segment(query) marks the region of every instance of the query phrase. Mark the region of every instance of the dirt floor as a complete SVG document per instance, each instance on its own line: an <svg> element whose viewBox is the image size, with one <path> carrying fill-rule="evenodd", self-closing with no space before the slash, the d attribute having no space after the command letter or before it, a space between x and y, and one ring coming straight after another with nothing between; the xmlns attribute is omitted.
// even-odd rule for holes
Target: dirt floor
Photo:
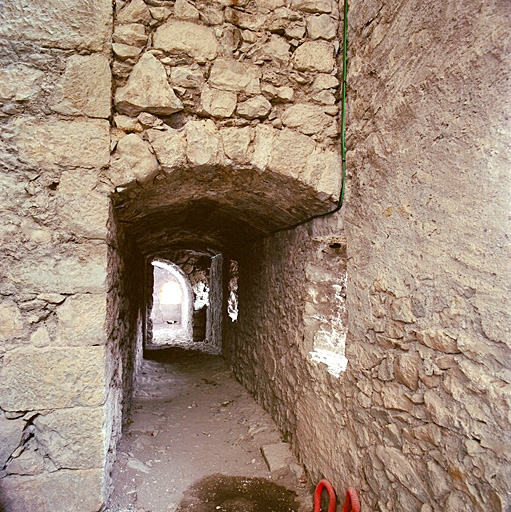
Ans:
<svg viewBox="0 0 511 512"><path fill-rule="evenodd" d="M312 511L311 490L305 479L302 469L283 443L281 435L269 416L234 378L221 357L177 348L150 351L144 361L130 418L118 450L117 460L112 473L114 490L106 512L292 512ZM265 447L266 460L260 450ZM273 470L268 469L267 459Z"/></svg>

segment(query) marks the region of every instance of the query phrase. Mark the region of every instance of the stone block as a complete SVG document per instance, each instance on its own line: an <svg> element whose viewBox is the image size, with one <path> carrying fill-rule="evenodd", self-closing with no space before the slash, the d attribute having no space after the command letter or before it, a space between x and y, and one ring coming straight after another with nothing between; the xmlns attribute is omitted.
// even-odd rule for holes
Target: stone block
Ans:
<svg viewBox="0 0 511 512"><path fill-rule="evenodd" d="M333 88L337 88L339 85L339 80L335 76L328 74L322 73L317 75L314 81L312 86L313 90L321 90Z"/></svg>
<svg viewBox="0 0 511 512"><path fill-rule="evenodd" d="M416 469L399 449L392 447L377 446L376 450L376 454L378 458L383 464L386 470L393 474L399 481L402 485L422 502L428 501L428 494L420 475L421 471Z"/></svg>
<svg viewBox="0 0 511 512"><path fill-rule="evenodd" d="M325 41L321 41L308 41L299 46L295 51L293 55L293 61L296 68L302 71L316 71L324 73L328 73L332 72L335 66L334 51L333 45Z"/></svg>
<svg viewBox="0 0 511 512"><path fill-rule="evenodd" d="M0 489L1 503L8 512L26 512L30 511L45 512L67 512L71 511L90 512L97 512L103 506L103 471L98 469L77 471L69 470L63 470L37 476L10 476L0 479Z"/></svg>
<svg viewBox="0 0 511 512"><path fill-rule="evenodd" d="M270 472L277 472L288 469L294 459L288 443L278 443L276 444L261 446L261 452Z"/></svg>
<svg viewBox="0 0 511 512"><path fill-rule="evenodd" d="M320 199L336 198L340 195L342 165L340 153L336 150L332 150L316 148L310 156L307 162L307 165L303 180L309 185L313 187L317 190Z"/></svg>
<svg viewBox="0 0 511 512"><path fill-rule="evenodd" d="M152 21L152 17L149 8L143 0L131 0L119 13L117 16L117 23L127 24L134 23L148 24Z"/></svg>
<svg viewBox="0 0 511 512"><path fill-rule="evenodd" d="M0 70L0 100L26 101L35 97L40 89L40 82L45 74L39 70L31 68L22 64L14 64Z"/></svg>
<svg viewBox="0 0 511 512"><path fill-rule="evenodd" d="M105 391L105 359L103 347L72 348L53 348L24 348L11 351L5 354L0 375L0 407L7 411L19 411L61 408L79 406L98 406L103 403Z"/></svg>
<svg viewBox="0 0 511 512"><path fill-rule="evenodd" d="M151 146L136 134L128 134L118 142L116 151L112 159L109 176L115 186L125 185L135 180L141 183L146 183L152 180L159 172L159 165L155 156L151 150Z"/></svg>
<svg viewBox="0 0 511 512"><path fill-rule="evenodd" d="M104 407L88 408L79 407L68 409L56 410L44 415L39 415L34 419L35 435L40 451L50 458L57 468L76 469L86 469L101 468L104 463L106 448L103 428L104 420Z"/></svg>
<svg viewBox="0 0 511 512"><path fill-rule="evenodd" d="M297 9L308 12L317 13L330 13L332 10L332 0L291 0L291 8Z"/></svg>
<svg viewBox="0 0 511 512"><path fill-rule="evenodd" d="M202 120L200 121L190 121L185 125L186 141L186 154L190 163L194 165L215 165L221 162L223 157L220 138L215 124L210 120Z"/></svg>
<svg viewBox="0 0 511 512"><path fill-rule="evenodd" d="M201 70L197 68L191 67L181 66L172 67L170 74L170 82L174 85L181 87L192 88L196 88L200 87L204 77Z"/></svg>
<svg viewBox="0 0 511 512"><path fill-rule="evenodd" d="M57 86L51 104L52 109L59 113L67 115L83 115L98 118L108 118L111 110L111 73L109 59L100 53L87 56L74 55L67 60L65 72Z"/></svg>
<svg viewBox="0 0 511 512"><path fill-rule="evenodd" d="M130 59L134 59L138 57L141 52L141 48L135 46L127 45L123 43L113 43L112 48L114 55L118 58L122 60Z"/></svg>
<svg viewBox="0 0 511 512"><path fill-rule="evenodd" d="M174 7L174 14L177 19L186 20L195 20L195 21L199 20L200 15L198 10L186 0L176 0Z"/></svg>
<svg viewBox="0 0 511 512"><path fill-rule="evenodd" d="M258 94L260 91L260 86L259 79L261 75L261 71L257 66L250 64L238 62L233 59L224 59L220 58L215 60L211 70L209 81L210 85L218 89L239 92L244 92L248 94Z"/></svg>
<svg viewBox="0 0 511 512"><path fill-rule="evenodd" d="M298 179L301 178L306 168L308 159L314 151L316 145L314 141L307 136L286 128L279 132L275 139L268 167L269 170Z"/></svg>
<svg viewBox="0 0 511 512"><path fill-rule="evenodd" d="M112 2L108 0L90 0L79 2L64 0L46 0L42 2L2 2L2 8L0 12L0 37L15 40L43 42L45 46L68 49L88 49L94 51L100 51L106 48L111 36L113 15L112 10Z"/></svg>
<svg viewBox="0 0 511 512"><path fill-rule="evenodd" d="M220 130L224 151L227 157L231 159L234 163L241 164L247 164L249 160L249 146L253 137L253 129L250 127L245 127L241 128L237 127L231 127L229 128L225 128Z"/></svg>
<svg viewBox="0 0 511 512"><path fill-rule="evenodd" d="M320 39L331 40L335 38L337 34L337 23L327 14L322 14L318 16L312 16L307 19L307 33L311 39Z"/></svg>
<svg viewBox="0 0 511 512"><path fill-rule="evenodd" d="M381 395L385 408L390 409L403 410L401 411L411 412L413 408L413 404L404 394L404 388L403 388L397 384L391 383L385 383L381 391Z"/></svg>
<svg viewBox="0 0 511 512"><path fill-rule="evenodd" d="M105 323L106 321L106 294L78 294L67 298L63 304L59 306L57 310L58 326L58 331L60 338L60 343L67 346L90 346L106 344L107 336Z"/></svg>
<svg viewBox="0 0 511 512"><path fill-rule="evenodd" d="M417 339L424 345L435 350L445 353L459 353L456 340L443 331L434 329L429 329L417 332Z"/></svg>
<svg viewBox="0 0 511 512"><path fill-rule="evenodd" d="M296 104L287 108L282 117L282 121L285 126L295 129L307 135L317 134L321 132L334 123L335 121L331 116L325 113L322 107L314 104Z"/></svg>
<svg viewBox="0 0 511 512"><path fill-rule="evenodd" d="M79 293L100 293L105 290L106 282L106 269L107 263L106 244L98 245L85 244L74 248L73 254L56 254L42 259L35 256L29 256L22 261L11 264L5 271L10 281L29 290L40 292L56 292L68 294Z"/></svg>
<svg viewBox="0 0 511 512"><path fill-rule="evenodd" d="M417 352L411 352L407 353L399 354L394 361L394 370L397 381L405 385L411 390L415 390L418 388L419 370L422 368L423 364L421 357Z"/></svg>
<svg viewBox="0 0 511 512"><path fill-rule="evenodd" d="M250 159L251 163L257 171L261 173L265 171L269 162L273 148L275 139L280 132L271 126L265 125L259 125L255 127L254 149Z"/></svg>
<svg viewBox="0 0 511 512"><path fill-rule="evenodd" d="M118 89L115 95L115 102L117 109L121 112L131 115L136 115L143 111L149 112L155 114L163 114L168 115L183 109L182 104L168 83L166 73L162 64L151 53L145 53L140 59L134 67L125 86Z"/></svg>
<svg viewBox="0 0 511 512"><path fill-rule="evenodd" d="M14 133L14 141L18 149L20 157L31 165L46 168L51 168L57 166L73 166L89 168L98 168L108 165L110 157L110 128L108 120L78 120L66 121L53 119L44 121L32 118L19 118L12 121L9 127Z"/></svg>
<svg viewBox="0 0 511 512"><path fill-rule="evenodd" d="M196 24L189 21L184 21L170 20L157 29L153 37L153 46L166 52L181 51L192 57L200 63L212 60L217 56L219 49L219 45L214 32L211 28Z"/></svg>
<svg viewBox="0 0 511 512"><path fill-rule="evenodd" d="M184 131L180 131L169 129L165 131L152 129L146 131L149 141L153 148L157 158L164 171L170 171L182 167L186 165L185 136Z"/></svg>
<svg viewBox="0 0 511 512"><path fill-rule="evenodd" d="M141 24L137 23L129 23L131 24L121 25L116 28L113 35L113 42L138 47L142 47L146 44L148 37L145 31L145 26Z"/></svg>
<svg viewBox="0 0 511 512"><path fill-rule="evenodd" d="M271 109L271 104L263 95L259 95L251 98L243 102L238 104L237 111L238 115L250 119L263 118L267 116Z"/></svg>
<svg viewBox="0 0 511 512"><path fill-rule="evenodd" d="M7 473L13 475L35 475L44 472L44 461L42 456L38 451L33 448L29 448L24 450L18 457L12 458L7 467Z"/></svg>
<svg viewBox="0 0 511 512"><path fill-rule="evenodd" d="M4 416L0 416L0 470L4 467L8 459L20 444L25 426L26 422L21 419L8 419Z"/></svg>
<svg viewBox="0 0 511 512"><path fill-rule="evenodd" d="M205 86L201 93L201 103L202 107L206 113L214 117L221 118L231 117L236 107L237 97L236 93L228 91L223 91Z"/></svg>
<svg viewBox="0 0 511 512"><path fill-rule="evenodd" d="M14 302L5 302L0 305L0 341L9 341L16 337L21 335L23 331L23 325L20 311Z"/></svg>

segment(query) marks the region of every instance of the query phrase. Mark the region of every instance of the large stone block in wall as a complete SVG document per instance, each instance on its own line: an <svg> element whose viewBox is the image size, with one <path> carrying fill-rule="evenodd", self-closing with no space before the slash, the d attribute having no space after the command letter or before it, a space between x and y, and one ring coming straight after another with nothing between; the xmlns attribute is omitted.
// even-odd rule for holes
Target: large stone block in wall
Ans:
<svg viewBox="0 0 511 512"><path fill-rule="evenodd" d="M35 429L35 437L39 446L38 450L51 459L57 468L76 469L88 469L99 468L103 467L106 448L103 428L104 420L104 407L90 408L79 407L52 411L45 415L38 415L33 422Z"/></svg>
<svg viewBox="0 0 511 512"><path fill-rule="evenodd" d="M213 87L223 90L238 92L244 92L248 94L258 94L260 91L260 86L259 79L261 75L261 71L259 67L251 64L239 62L233 59L222 59L218 58L213 64L209 80L209 84Z"/></svg>
<svg viewBox="0 0 511 512"><path fill-rule="evenodd" d="M40 89L40 83L44 74L39 70L20 64L13 64L5 68L0 69L0 100L26 101L31 99L36 96Z"/></svg>
<svg viewBox="0 0 511 512"><path fill-rule="evenodd" d="M0 416L0 468L3 468L5 464L13 452L20 444L23 432L26 422L21 419L8 419L4 416ZM0 499L0 506L1 504L1 497Z"/></svg>
<svg viewBox="0 0 511 512"><path fill-rule="evenodd" d="M108 0L85 0L78 2L71 0L47 0L40 2L22 0L20 1L6 1L1 3L0 16L0 37L15 40L28 41L38 41L50 47L70 49L86 49L97 51L105 49L111 37L113 16L112 11L112 2Z"/></svg>
<svg viewBox="0 0 511 512"><path fill-rule="evenodd" d="M217 56L219 49L219 45L214 32L211 28L199 25L195 23L187 21L182 21L172 20L159 27L156 31L153 38L153 46L166 52L181 51L192 57L196 60L201 63L212 60Z"/></svg>
<svg viewBox="0 0 511 512"><path fill-rule="evenodd" d="M87 56L76 55L69 57L64 74L57 87L53 98L52 107L56 112L67 115L82 115L95 118L108 118L111 110L111 73L109 60L104 54L95 54Z"/></svg>
<svg viewBox="0 0 511 512"><path fill-rule="evenodd" d="M115 96L115 101L117 109L121 112L132 115L136 115L143 111L158 114L168 115L176 112L182 110L183 106L168 83L166 72L162 64L151 53L145 53L134 67L125 86L118 89Z"/></svg>
<svg viewBox="0 0 511 512"><path fill-rule="evenodd" d="M20 158L33 166L39 166L43 168L49 168L57 166L75 166L89 168L98 168L108 165L110 156L110 127L107 120L78 120L66 121L54 119L43 121L33 118L16 118L8 127L14 137L14 142L19 152Z"/></svg>
<svg viewBox="0 0 511 512"><path fill-rule="evenodd" d="M89 346L105 344L107 337L105 325L106 321L106 294L78 294L67 298L63 304L57 308L58 330L60 338L60 344L68 346Z"/></svg>
<svg viewBox="0 0 511 512"><path fill-rule="evenodd" d="M105 386L105 356L103 347L71 348L24 348L11 351L5 354L0 375L0 408L9 411L24 411L42 409L51 409L81 406L99 406L104 402Z"/></svg>
<svg viewBox="0 0 511 512"><path fill-rule="evenodd" d="M106 244L75 244L67 247L62 247L62 252L40 257L33 255L27 256L24 260L11 263L4 271L10 281L28 290L40 292L72 294L77 293L100 293L105 291L106 283L107 253ZM69 254L63 251L68 248Z"/></svg>
<svg viewBox="0 0 511 512"><path fill-rule="evenodd" d="M0 503L5 511L12 512L68 512L72 511L87 512L97 512L103 506L103 471L98 469L90 470L63 470L47 474L31 477L6 477L0 480Z"/></svg>

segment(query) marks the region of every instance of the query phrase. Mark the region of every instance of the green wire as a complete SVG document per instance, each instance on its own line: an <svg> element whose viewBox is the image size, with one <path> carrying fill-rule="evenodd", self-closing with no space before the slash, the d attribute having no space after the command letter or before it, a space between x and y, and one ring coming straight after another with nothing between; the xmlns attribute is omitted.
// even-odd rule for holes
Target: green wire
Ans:
<svg viewBox="0 0 511 512"><path fill-rule="evenodd" d="M341 112L341 151L342 167L341 188L339 202L339 207L342 206L344 200L346 173L346 139L345 135L346 129L346 95L347 73L347 56L348 34L348 0L344 0L344 16L343 39L342 80Z"/></svg>

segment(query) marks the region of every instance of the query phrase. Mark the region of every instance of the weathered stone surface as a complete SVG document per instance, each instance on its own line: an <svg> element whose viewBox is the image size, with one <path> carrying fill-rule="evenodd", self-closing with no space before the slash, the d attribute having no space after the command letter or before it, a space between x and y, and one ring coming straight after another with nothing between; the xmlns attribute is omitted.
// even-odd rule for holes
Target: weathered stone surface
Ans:
<svg viewBox="0 0 511 512"><path fill-rule="evenodd" d="M271 37L269 42L263 45L259 51L255 53L256 57L260 59L267 60L273 60L279 63L287 63L290 59L290 46L284 38L273 34Z"/></svg>
<svg viewBox="0 0 511 512"><path fill-rule="evenodd" d="M34 419L35 433L36 440L40 446L39 450L52 460L57 468L76 469L85 469L102 468L104 461L106 448L103 428L104 420L104 407L86 408L77 407L69 409L57 410L44 415L39 415Z"/></svg>
<svg viewBox="0 0 511 512"><path fill-rule="evenodd" d="M122 60L133 59L139 56L141 52L141 48L120 43L113 43L112 48L115 56Z"/></svg>
<svg viewBox="0 0 511 512"><path fill-rule="evenodd" d="M53 47L69 49L87 49L98 51L105 49L110 38L112 30L112 3L108 0L91 0L70 6L61 0L50 0L40 3L33 3L7 2L3 3L0 13L0 37L14 40L33 41L39 41Z"/></svg>
<svg viewBox="0 0 511 512"><path fill-rule="evenodd" d="M298 179L303 173L306 167L308 159L315 149L315 142L307 136L297 133L287 128L279 132L274 142L274 146L268 166L270 170L284 174Z"/></svg>
<svg viewBox="0 0 511 512"><path fill-rule="evenodd" d="M294 95L294 91L292 87L286 86L276 87L270 84L264 84L261 88L264 95L269 98L277 100L281 102L289 102L293 101Z"/></svg>
<svg viewBox="0 0 511 512"><path fill-rule="evenodd" d="M202 120L200 121L190 121L185 125L186 141L186 154L190 163L194 165L213 165L217 164L222 160L221 141L215 124L210 120Z"/></svg>
<svg viewBox="0 0 511 512"><path fill-rule="evenodd" d="M170 82L174 85L182 87L191 88L195 88L200 87L203 80L203 75L202 71L198 68L186 67L182 67L176 66L171 69L170 78Z"/></svg>
<svg viewBox="0 0 511 512"><path fill-rule="evenodd" d="M256 4L258 7L262 9L273 10L277 8L285 6L285 0L256 0Z"/></svg>
<svg viewBox="0 0 511 512"><path fill-rule="evenodd" d="M246 164L249 160L249 156L248 152L250 143L253 137L253 129L249 127L237 128L239 127L233 127L231 128L225 128L220 130L224 151L227 157L235 163L242 164Z"/></svg>
<svg viewBox="0 0 511 512"><path fill-rule="evenodd" d="M28 257L22 262L10 265L6 272L9 279L17 285L39 292L53 292L58 291L65 294L82 293L100 293L105 291L106 281L106 245L78 244L73 250L73 254L62 254L58 253L42 259L38 257Z"/></svg>
<svg viewBox="0 0 511 512"><path fill-rule="evenodd" d="M24 475L35 475L44 472L44 462L43 458L39 452L32 448L33 449L25 449L18 457L11 459L7 467L7 474Z"/></svg>
<svg viewBox="0 0 511 512"><path fill-rule="evenodd" d="M165 131L157 130L148 130L147 133L149 140L155 152L157 158L164 171L170 171L186 165L185 136L184 132L169 129Z"/></svg>
<svg viewBox="0 0 511 512"><path fill-rule="evenodd" d="M236 110L239 115L246 118L250 119L261 118L266 117L271 109L271 103L267 100L262 95L258 95L251 98L239 104Z"/></svg>
<svg viewBox="0 0 511 512"><path fill-rule="evenodd" d="M114 32L113 37L113 42L133 46L143 46L146 44L148 37L145 31L144 25L137 23L131 23L129 24L117 26Z"/></svg>
<svg viewBox="0 0 511 512"><path fill-rule="evenodd" d="M297 9L302 10L307 12L330 13L332 10L332 4L331 0L292 0L291 7Z"/></svg>
<svg viewBox="0 0 511 512"><path fill-rule="evenodd" d="M117 22L125 24L134 23L149 24L152 19L150 11L146 3L142 0L131 0L119 13L117 16Z"/></svg>
<svg viewBox="0 0 511 512"><path fill-rule="evenodd" d="M145 111L156 114L171 114L183 109L182 103L176 96L167 81L167 76L163 66L151 53L145 53L140 59L133 69L128 79L126 86L118 89L115 96L115 102L119 111L132 115Z"/></svg>
<svg viewBox="0 0 511 512"><path fill-rule="evenodd" d="M23 419L8 419L4 416L0 416L0 439L2 440L0 443L0 469L2 469L13 452L19 446L26 423Z"/></svg>
<svg viewBox="0 0 511 512"><path fill-rule="evenodd" d="M263 172L267 167L270 160L275 138L276 138L279 131L268 125L259 125L255 127L254 150L251 159L251 163L259 172Z"/></svg>
<svg viewBox="0 0 511 512"><path fill-rule="evenodd" d="M114 120L115 126L122 130L126 132L142 132L143 129L138 120L131 117L124 115L120 114L114 116Z"/></svg>
<svg viewBox="0 0 511 512"><path fill-rule="evenodd" d="M149 10L152 17L156 20L162 22L167 20L172 14L172 13L171 9L165 6L160 6L158 7L149 7Z"/></svg>
<svg viewBox="0 0 511 512"><path fill-rule="evenodd" d="M109 216L109 198L96 189L98 182L98 177L96 171L83 169L62 171L61 178L58 189L58 195L62 208L59 214L63 227L77 236L82 236L87 238L105 240L107 233L107 224Z"/></svg>
<svg viewBox="0 0 511 512"><path fill-rule="evenodd" d="M456 340L451 337L444 332L440 330L428 329L429 330L421 331L417 332L417 337L420 342L425 345L435 350L446 353L455 353L459 352L457 345Z"/></svg>
<svg viewBox="0 0 511 512"><path fill-rule="evenodd" d="M231 116L236 108L237 98L236 93L228 91L223 91L205 86L201 93L201 103L205 112L214 117L221 118L226 118Z"/></svg>
<svg viewBox="0 0 511 512"><path fill-rule="evenodd" d="M47 327L41 327L35 331L30 338L30 343L36 347L46 347L51 343L51 339Z"/></svg>
<svg viewBox="0 0 511 512"><path fill-rule="evenodd" d="M333 88L337 88L339 85L339 80L335 76L328 74L324 74L322 73L317 75L314 81L312 86L314 90L320 90Z"/></svg>
<svg viewBox="0 0 511 512"><path fill-rule="evenodd" d="M68 346L88 346L101 345L106 343L107 336L106 329L106 296L103 294L79 294L67 298L65 302L57 308L57 313L59 334L61 344Z"/></svg>
<svg viewBox="0 0 511 512"><path fill-rule="evenodd" d="M282 117L282 121L285 126L296 129L305 134L310 135L318 133L324 130L334 122L333 118L329 115L325 114L322 108L313 104L296 104L287 108Z"/></svg>
<svg viewBox="0 0 511 512"><path fill-rule="evenodd" d="M421 478L407 458L397 448L378 446L376 449L376 455L384 465L385 469L390 472L411 492L420 500L424 502L428 500L428 495Z"/></svg>
<svg viewBox="0 0 511 512"><path fill-rule="evenodd" d="M67 115L83 115L91 117L108 118L111 110L111 74L109 61L105 55L98 54L87 56L74 55L67 60L65 73L56 88L51 105L56 112Z"/></svg>
<svg viewBox="0 0 511 512"><path fill-rule="evenodd" d="M386 383L383 387L381 391L381 395L384 405L386 409L393 409L411 412L413 407L413 403L404 395L404 389L397 384L391 383Z"/></svg>
<svg viewBox="0 0 511 512"><path fill-rule="evenodd" d="M332 72L335 66L334 51L332 44L325 41L307 41L298 47L293 54L293 61L296 68L304 71L308 70L312 71L316 71L324 73L328 73Z"/></svg>
<svg viewBox="0 0 511 512"><path fill-rule="evenodd" d="M2 503L9 512L25 512L30 511L51 512L68 512L72 510L83 512L97 512L103 505L103 471L98 469L77 471L65 470L32 477L10 476L0 479L0 494L2 498Z"/></svg>
<svg viewBox="0 0 511 512"><path fill-rule="evenodd" d="M238 27L249 30L258 31L265 27L267 22L267 18L264 14L256 13L253 14L241 11L237 9L227 8L226 7L225 11L225 19L229 22Z"/></svg>
<svg viewBox="0 0 511 512"><path fill-rule="evenodd" d="M198 10L186 0L176 0L174 7L174 14L177 19L188 20L198 20L200 15Z"/></svg>
<svg viewBox="0 0 511 512"><path fill-rule="evenodd" d="M23 331L23 325L20 311L16 304L14 303L5 302L5 303L0 304L0 341L6 341L21 335Z"/></svg>
<svg viewBox="0 0 511 512"><path fill-rule="evenodd" d="M239 62L234 60L220 58L215 60L211 72L209 80L209 84L214 87L219 89L237 92L245 92L248 94L258 94L260 90L259 78L261 73L260 69L256 66Z"/></svg>
<svg viewBox="0 0 511 512"><path fill-rule="evenodd" d="M286 469L293 460L293 456L288 443L279 443L278 444L266 445L261 447L261 451L269 470L273 473Z"/></svg>
<svg viewBox="0 0 511 512"><path fill-rule="evenodd" d="M24 348L11 351L5 354L0 377L0 408L11 411L63 408L77 406L98 406L103 403L105 390L104 372L105 364L104 347L72 348Z"/></svg>
<svg viewBox="0 0 511 512"><path fill-rule="evenodd" d="M44 167L65 166L102 167L108 164L110 156L110 144L109 123L105 120L79 120L67 121L55 120L41 121L37 119L26 118L18 118L12 122L11 127L15 134L15 142L19 150L20 157L32 165Z"/></svg>
<svg viewBox="0 0 511 512"><path fill-rule="evenodd" d="M340 194L341 180L341 157L338 151L316 148L307 161L307 167L304 176L304 181L314 187L318 192L320 198L325 199L329 197L337 198Z"/></svg>
<svg viewBox="0 0 511 512"><path fill-rule="evenodd" d="M44 73L39 70L20 64L13 64L0 70L0 100L26 101L36 96L39 91L39 86Z"/></svg>
<svg viewBox="0 0 511 512"><path fill-rule="evenodd" d="M321 38L327 40L331 40L335 38L337 34L337 23L327 14L322 14L318 16L312 16L307 19L307 33L311 39L317 39Z"/></svg>
<svg viewBox="0 0 511 512"><path fill-rule="evenodd" d="M143 140L136 134L128 134L119 141L115 152L112 159L109 176L115 186L123 185L136 180L141 183L146 183L152 180L159 172L159 164L148 143Z"/></svg>
<svg viewBox="0 0 511 512"><path fill-rule="evenodd" d="M311 96L313 100L325 105L335 105L337 101L336 97L330 92L325 90L323 90Z"/></svg>
<svg viewBox="0 0 511 512"><path fill-rule="evenodd" d="M417 352L411 352L398 355L395 360L394 365L394 371L397 380L412 390L416 390L418 388L419 370L422 365L422 360Z"/></svg>
<svg viewBox="0 0 511 512"><path fill-rule="evenodd" d="M153 37L153 43L154 47L168 52L177 51L181 51L196 59L200 63L213 59L217 56L219 49L218 42L212 29L186 21L181 21L171 20L166 23L157 29Z"/></svg>

